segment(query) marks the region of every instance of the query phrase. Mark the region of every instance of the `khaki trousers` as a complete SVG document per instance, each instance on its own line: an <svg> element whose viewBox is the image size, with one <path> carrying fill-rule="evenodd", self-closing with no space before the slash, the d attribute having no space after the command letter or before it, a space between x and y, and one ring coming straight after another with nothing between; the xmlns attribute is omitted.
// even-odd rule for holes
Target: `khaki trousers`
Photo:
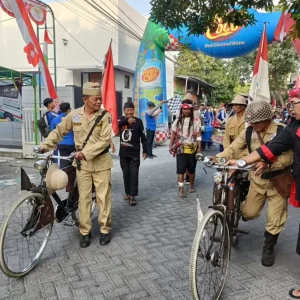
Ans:
<svg viewBox="0 0 300 300"><path fill-rule="evenodd" d="M111 228L112 210L112 200L111 177L111 169L97 172L86 171L84 170L77 171L77 178L79 193L79 219L80 223L79 230L82 235L86 235L90 233L92 227L91 214L92 192L92 183L94 183L95 187L97 203L99 208L99 212L98 221L101 227L101 232L106 234L110 232Z"/></svg>
<svg viewBox="0 0 300 300"><path fill-rule="evenodd" d="M258 193L255 184L256 183L251 182L246 200L242 203L241 208L243 216L248 220L255 219L259 217L266 201L268 199L267 217L266 224L266 231L274 235L280 233L282 230L288 214L287 211L288 202L278 192L276 193L272 192L268 194L268 189L265 194Z"/></svg>

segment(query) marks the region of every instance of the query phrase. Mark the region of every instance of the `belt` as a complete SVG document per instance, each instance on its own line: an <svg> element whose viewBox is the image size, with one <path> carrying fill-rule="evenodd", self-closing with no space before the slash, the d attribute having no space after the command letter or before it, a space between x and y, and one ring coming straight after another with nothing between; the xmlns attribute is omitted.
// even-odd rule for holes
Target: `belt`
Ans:
<svg viewBox="0 0 300 300"><path fill-rule="evenodd" d="M110 147L109 145L106 149L105 147L105 150L101 152L98 156L102 155L109 152ZM76 150L77 152L83 150L79 147L77 147Z"/></svg>
<svg viewBox="0 0 300 300"><path fill-rule="evenodd" d="M284 169L279 170L266 172L262 174L261 178L264 179L271 179L283 173L289 169L289 167Z"/></svg>

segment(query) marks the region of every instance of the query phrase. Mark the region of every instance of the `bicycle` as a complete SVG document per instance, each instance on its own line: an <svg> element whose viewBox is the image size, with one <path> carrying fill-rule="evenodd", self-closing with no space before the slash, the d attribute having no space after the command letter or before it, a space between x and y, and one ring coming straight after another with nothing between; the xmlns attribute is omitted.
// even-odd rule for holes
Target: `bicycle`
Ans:
<svg viewBox="0 0 300 300"><path fill-rule="evenodd" d="M7 217L3 222L0 231L0 268L7 277L18 278L24 276L34 268L39 261L45 249L52 232L53 224L55 219L67 226L79 226L77 212L79 196L76 178L76 168L70 166L63 169L68 175L69 180L68 184L69 192L67 198L63 200L55 193L50 197L46 185L46 175L48 170L54 159L59 159L73 161L73 155L66 157L49 154L42 155L37 154L39 161L35 162L34 167L40 172L41 178L40 184L37 186L31 183L29 178L23 169L22 170L21 190L28 191L15 203ZM96 195L93 188L91 214L93 214L96 204ZM56 202L56 210L51 199L51 198ZM39 150L35 149L36 153Z"/></svg>
<svg viewBox="0 0 300 300"><path fill-rule="evenodd" d="M219 299L225 283L229 263L230 259L231 247L237 243L237 233L248 234L249 232L241 230L238 227L241 216L240 204L245 198L248 192L249 187L248 172L254 166L249 166L243 169L232 166L225 166L225 160L221 159L220 162L214 164L208 157L203 160L204 165L219 170L214 175L213 203L198 225L192 246L190 261L190 269L189 280L191 293L194 300L206 300ZM228 173L232 170L237 170L231 177Z"/></svg>

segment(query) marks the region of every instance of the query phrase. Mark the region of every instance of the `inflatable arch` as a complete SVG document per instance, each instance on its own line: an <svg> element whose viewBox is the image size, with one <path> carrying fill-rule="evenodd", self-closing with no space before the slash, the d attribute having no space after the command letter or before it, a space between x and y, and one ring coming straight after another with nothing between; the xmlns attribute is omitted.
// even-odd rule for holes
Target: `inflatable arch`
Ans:
<svg viewBox="0 0 300 300"><path fill-rule="evenodd" d="M267 22L267 33L268 43L275 42L275 32L282 12L266 13L261 13L254 10L248 10L254 14L257 21L255 25L244 27L239 27L231 25L219 23L216 33L207 32L206 34L199 36L192 35L188 36L187 29L183 27L179 30L167 30L161 26L149 21L146 27L139 51L137 60L134 83L133 94L133 98L135 103L136 115L142 119L147 108L147 102L151 101L158 105L160 101L167 99L166 78L165 51L178 51L182 45L187 45L192 51L200 51L205 54L217 58L232 58L248 54L258 48L264 27ZM168 138L168 113L167 106L163 104L163 110L157 119L156 145L165 142Z"/></svg>

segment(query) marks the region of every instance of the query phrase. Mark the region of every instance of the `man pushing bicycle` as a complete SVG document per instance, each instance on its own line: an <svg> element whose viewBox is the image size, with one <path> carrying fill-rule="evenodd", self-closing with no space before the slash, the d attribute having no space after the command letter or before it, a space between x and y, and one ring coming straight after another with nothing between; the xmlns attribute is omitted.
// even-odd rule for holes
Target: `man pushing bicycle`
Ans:
<svg viewBox="0 0 300 300"><path fill-rule="evenodd" d="M287 217L287 198L276 186L275 178L284 174L291 165L293 161L293 154L291 150L282 154L275 163L270 166L263 160L257 163L255 171L250 171L250 183L249 192L245 200L241 205L242 214L245 221L254 219L259 217L266 201L268 198L268 205L266 226L264 235L265 239L262 256L262 264L268 267L274 265L274 246L276 245L279 234L282 230ZM242 152L248 149L249 153L260 147L261 145L270 141L284 128L284 124L277 124L272 120L273 114L271 105L264 101L254 101L247 106L246 113L246 120L249 126L239 134L236 140L221 153L217 154L217 158L233 159L239 157ZM242 159L237 161L238 166L242 168L248 164Z"/></svg>
<svg viewBox="0 0 300 300"><path fill-rule="evenodd" d="M49 135L41 147L42 152L54 149L57 145L69 131L73 130L76 149L75 159L77 162L77 178L79 193L79 214L80 224L79 228L81 236L80 247L84 248L90 246L92 224L91 219L92 191L92 184L94 184L99 208L99 222L101 226L100 245L107 245L110 241L111 219L112 194L111 187L111 177L112 159L109 151L111 140L112 122L111 115L107 112L101 109L102 100L100 84L89 82L84 84L83 89L83 94L84 106L69 113L63 120Z"/></svg>

